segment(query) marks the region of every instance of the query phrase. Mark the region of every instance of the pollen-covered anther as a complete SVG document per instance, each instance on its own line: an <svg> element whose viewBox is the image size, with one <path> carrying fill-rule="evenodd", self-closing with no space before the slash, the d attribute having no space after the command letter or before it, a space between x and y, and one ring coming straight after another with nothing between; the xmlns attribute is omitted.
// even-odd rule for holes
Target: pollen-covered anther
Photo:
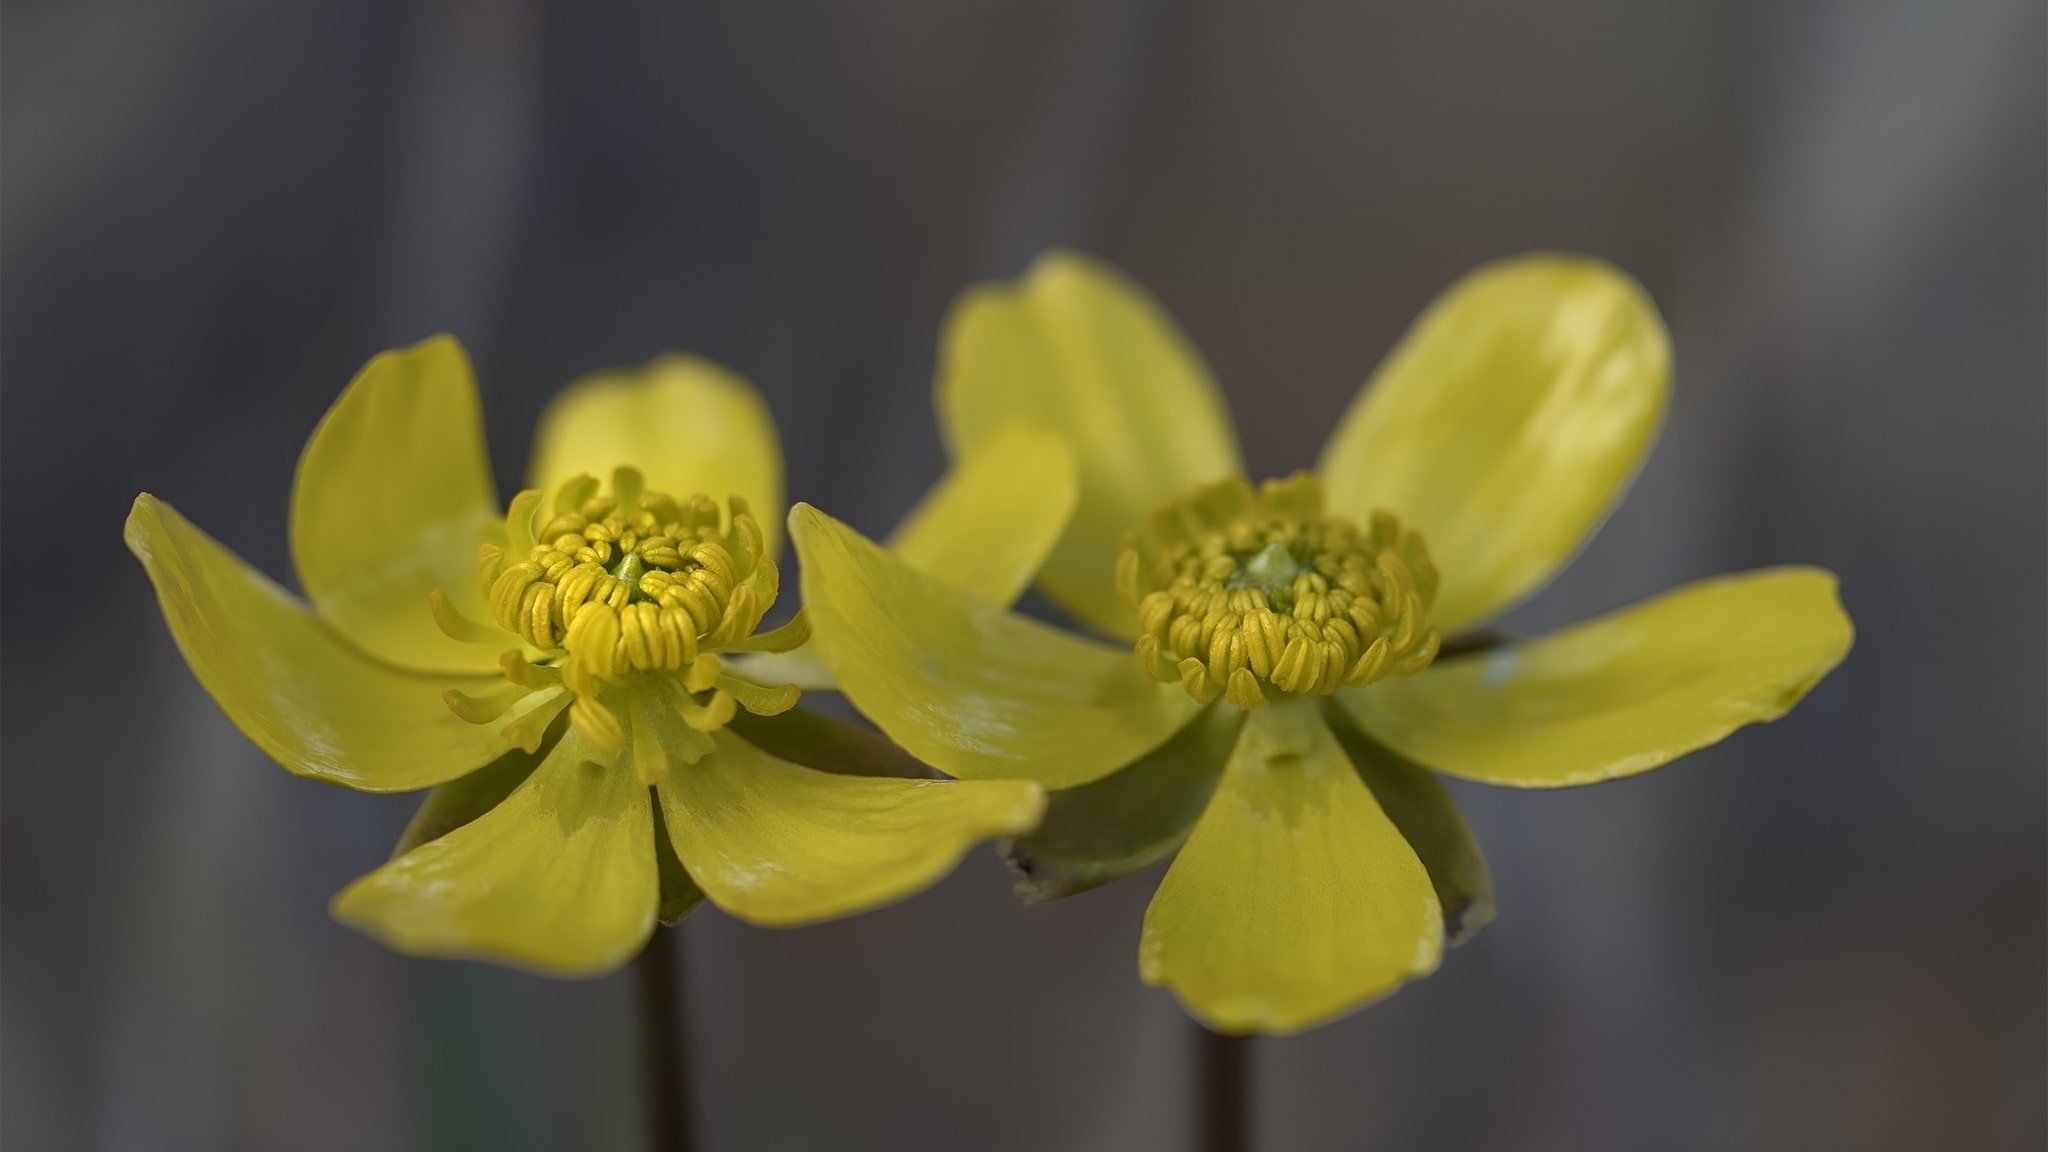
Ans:
<svg viewBox="0 0 2048 1152"><path fill-rule="evenodd" d="M1115 570L1119 592L1139 617L1136 659L1154 680L1181 683L1190 696L1204 703L1220 695L1246 710L1266 704L1269 692L1320 694L1419 671L1436 658L1441 634L1426 621L1438 580L1422 536L1386 513L1375 512L1366 527L1324 513L1320 481L1303 473L1253 489L1238 478L1197 488L1155 511L1149 532L1128 535Z"/></svg>
<svg viewBox="0 0 2048 1152"><path fill-rule="evenodd" d="M526 491L513 501L506 522L507 545L483 544L478 555L478 579L497 624L543 654L574 698L569 718L590 739L614 748L628 737L619 692L656 676L672 681L685 695L712 690L714 697L690 709L696 723L729 719L730 708L705 679L717 676L713 651L733 646L750 637L775 599L779 576L745 500L733 496L726 511L704 494L682 500L646 490L638 470L623 467L614 473L611 494L602 494L596 478L581 476L558 489L551 513L541 512L542 493ZM509 652L507 671L539 667Z"/></svg>

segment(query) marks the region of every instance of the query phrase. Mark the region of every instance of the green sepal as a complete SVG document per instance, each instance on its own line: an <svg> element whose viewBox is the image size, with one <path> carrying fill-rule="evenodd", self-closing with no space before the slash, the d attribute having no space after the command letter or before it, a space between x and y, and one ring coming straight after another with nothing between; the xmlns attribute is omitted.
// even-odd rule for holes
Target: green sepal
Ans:
<svg viewBox="0 0 2048 1152"><path fill-rule="evenodd" d="M1344 706L1331 700L1324 708L1326 721L1352 763L1394 825L1423 862L1442 907L1446 943L1455 946L1467 941L1495 919L1496 912L1489 870L1474 836L1447 789L1434 773L1375 742L1360 728Z"/></svg>
<svg viewBox="0 0 2048 1152"><path fill-rule="evenodd" d="M933 777L936 773L876 731L860 725L839 720L802 706L773 716L759 716L741 710L728 725L731 730L770 755L819 770L844 775L919 779Z"/></svg>
<svg viewBox="0 0 2048 1152"><path fill-rule="evenodd" d="M665 823L665 819L654 786L648 788L649 803L653 806L655 850L659 882L659 901L657 909L657 919L661 925L673 927L705 900L705 894L686 870L674 850Z"/></svg>
<svg viewBox="0 0 2048 1152"><path fill-rule="evenodd" d="M407 824L391 854L391 859L396 859L424 843L437 839L473 821L499 804L531 774L544 758L541 754L514 749L481 768L431 789Z"/></svg>
<svg viewBox="0 0 2048 1152"><path fill-rule="evenodd" d="M998 849L1019 876L1013 890L1025 904L1038 904L1073 895L1123 878L1173 854L1183 844L1208 803L1236 741L1246 713L1234 706L1218 705L1207 708L1164 745L1117 772L1087 785L1049 793L1046 816L1031 836L999 843Z"/></svg>

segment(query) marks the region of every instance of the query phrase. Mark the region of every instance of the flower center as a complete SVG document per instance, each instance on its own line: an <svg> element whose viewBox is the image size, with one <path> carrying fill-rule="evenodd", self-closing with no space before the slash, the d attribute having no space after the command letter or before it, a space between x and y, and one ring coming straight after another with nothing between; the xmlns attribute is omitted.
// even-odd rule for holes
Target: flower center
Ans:
<svg viewBox="0 0 2048 1152"><path fill-rule="evenodd" d="M1364 686L1388 675L1409 675L1429 665L1442 643L1439 630L1426 624L1438 579L1422 536L1386 513L1375 511L1367 528L1324 512L1320 480L1299 472L1285 481L1268 481L1256 491L1240 477L1201 486L1159 507L1148 531L1127 536L1116 570L1119 593L1141 618L1135 654L1148 675L1163 682L1179 681L1190 696L1204 703L1222 695L1244 709L1266 704L1266 692L1330 694L1341 686Z"/></svg>
<svg viewBox="0 0 2048 1152"><path fill-rule="evenodd" d="M640 491L637 472L621 469L611 495L599 495L596 479L581 476L558 491L553 517L532 534L532 543L511 539L507 550L525 557L490 578L485 590L497 622L538 649L563 649L591 663L603 675L624 671L679 671L693 663L703 649L727 646L749 634L775 595L775 567L761 555L764 537L743 500L733 499L729 527L722 527L719 505L703 494L682 503L664 494Z"/></svg>
<svg viewBox="0 0 2048 1152"><path fill-rule="evenodd" d="M528 490L514 497L505 520L505 544L485 543L479 550L478 579L497 625L521 639L530 651L507 651L502 663L512 683L530 691L567 689L570 719L585 736L608 749L625 745L629 723L638 742L643 726L659 737L671 715L701 735L725 726L739 706L765 715L793 706L798 690L757 685L723 670L717 651L793 647L804 639L801 621L756 638L754 631L776 598L780 576L745 500L732 496L725 515L715 501L701 493L682 500L646 489L639 471L620 467L607 495L595 477L581 476L562 485L545 520L542 491ZM505 709L452 693L450 705L467 718ZM703 744L684 735L661 743ZM538 731L514 736L536 745Z"/></svg>

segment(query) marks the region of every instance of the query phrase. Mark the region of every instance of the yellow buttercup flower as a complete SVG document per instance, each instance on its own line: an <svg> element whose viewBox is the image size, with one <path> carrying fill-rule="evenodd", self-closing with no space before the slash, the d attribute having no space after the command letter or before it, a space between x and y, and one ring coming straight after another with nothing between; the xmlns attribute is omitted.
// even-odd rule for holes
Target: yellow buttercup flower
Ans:
<svg viewBox="0 0 2048 1152"><path fill-rule="evenodd" d="M196 675L240 730L293 773L376 793L433 788L391 860L337 896L334 914L409 954L483 957L568 977L606 973L634 956L660 921L672 923L705 898L751 923L788 926L848 914L911 894L945 874L975 839L1028 832L1043 811L1043 789L1028 781L959 782L910 777L880 737L792 708L799 689L773 679L768 655L803 643L804 616L768 633L756 630L775 600L782 479L779 443L765 407L746 382L705 361L672 355L635 371L595 374L567 388L542 417L529 488L498 513L470 365L456 341L440 338L370 361L307 443L293 487L291 545L306 601L286 593L150 494L137 497L125 537L154 583L171 632ZM1046 436L1009 435L968 456L903 530L921 570L958 588L1021 586L1072 506L1072 461L1063 444ZM967 506L999 506L1018 482L1029 487L1037 517L998 528L964 516Z"/></svg>
<svg viewBox="0 0 2048 1152"><path fill-rule="evenodd" d="M1081 488L1072 519L1037 577L1049 597L1118 646L1062 632L944 587L815 509L798 504L790 518L816 650L852 702L911 754L960 778L1036 780L1055 790L1042 827L1008 847L1025 900L1056 899L1173 857L1143 922L1139 970L1219 1031L1290 1032L1328 1020L1435 968L1445 941L1466 938L1494 915L1486 865L1436 772L1517 788L1579 785L1641 772L1782 714L1845 656L1853 634L1828 572L1786 567L1706 580L1538 639L1462 654L1450 643L1527 596L1563 566L1623 491L1649 449L1666 405L1670 356L1664 326L1640 287L1592 259L1540 254L1482 267L1451 288L1421 316L1337 425L1314 472L1251 486L1221 396L1191 346L1143 290L1088 257L1051 253L1018 284L975 287L957 303L944 332L937 400L945 435L956 457L1027 427L1060 434L1076 449Z"/></svg>

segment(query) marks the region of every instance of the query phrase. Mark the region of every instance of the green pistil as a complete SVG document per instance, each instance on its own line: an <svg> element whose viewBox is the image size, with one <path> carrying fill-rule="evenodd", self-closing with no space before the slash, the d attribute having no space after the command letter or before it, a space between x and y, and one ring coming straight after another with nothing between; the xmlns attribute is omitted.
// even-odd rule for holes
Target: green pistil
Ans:
<svg viewBox="0 0 2048 1152"><path fill-rule="evenodd" d="M646 570L646 564L637 549L629 553L610 571L613 576L627 584L634 599L649 599L639 588L640 578Z"/></svg>
<svg viewBox="0 0 2048 1152"><path fill-rule="evenodd" d="M1295 582L1306 570L1284 541L1275 540L1264 547L1226 581L1226 587L1232 590L1256 588L1264 594L1269 605L1276 611L1285 612L1291 610Z"/></svg>

